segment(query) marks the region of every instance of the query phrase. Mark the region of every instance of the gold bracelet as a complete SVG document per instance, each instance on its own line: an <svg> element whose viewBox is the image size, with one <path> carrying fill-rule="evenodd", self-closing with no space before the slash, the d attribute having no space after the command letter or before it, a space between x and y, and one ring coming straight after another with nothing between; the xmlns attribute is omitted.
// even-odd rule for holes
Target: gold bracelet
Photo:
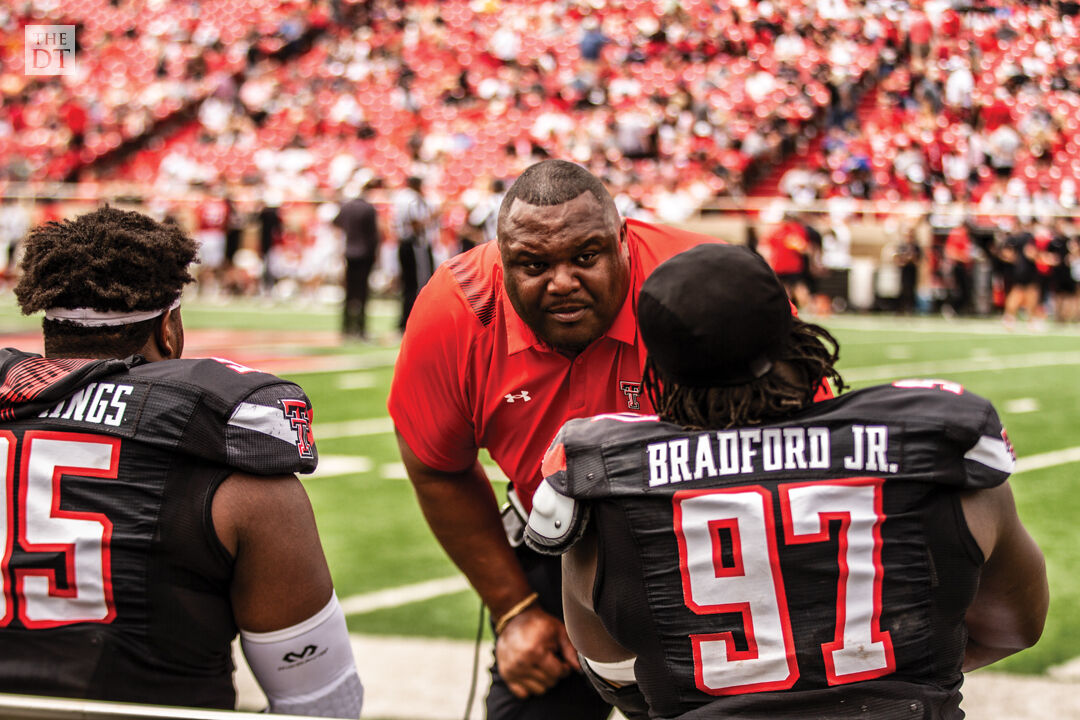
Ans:
<svg viewBox="0 0 1080 720"><path fill-rule="evenodd" d="M533 592L515 605L501 616L496 623L494 628L494 632L496 636L500 635L511 620L522 613L538 599L538 592Z"/></svg>

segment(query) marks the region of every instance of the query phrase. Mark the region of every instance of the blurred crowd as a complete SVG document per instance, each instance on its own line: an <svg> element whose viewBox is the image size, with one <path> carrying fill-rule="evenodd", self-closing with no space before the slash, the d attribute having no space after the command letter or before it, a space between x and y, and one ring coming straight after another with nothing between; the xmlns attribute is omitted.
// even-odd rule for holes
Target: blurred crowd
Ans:
<svg viewBox="0 0 1080 720"><path fill-rule="evenodd" d="M311 1L17 0L0 6L0 192L14 182L72 181L87 194L120 184L159 217L175 216L209 245L203 285L224 293L257 293L281 286L311 293L342 272L338 206L368 189L386 231L372 286L389 289L400 274L394 208L410 177L419 179L431 215L430 264L494 236L494 215L507 182L536 160L551 156L579 161L607 183L623 215L675 224L764 191L789 198L790 218L746 215L752 242L778 261L800 303L825 311L834 305L851 264L849 220L854 202L920 202L921 242L909 243L895 227L887 254L917 258L916 291L904 291L900 308L968 312L1015 305L1009 317L1039 312L1013 292L1014 277L1028 278L1023 259L1037 254L1037 273L1066 286L1064 268L1073 266L1073 248L1070 214L1076 210L1080 159L1080 29L1077 3L955 0L561 0L315 0ZM78 38L77 73L52 77L27 76L22 65L22 30L32 24L75 24ZM0 254L8 257L20 222L9 202L0 221ZM892 282L892 255L882 262L884 285L909 286L909 261ZM786 252L777 232L810 251ZM794 228L810 216L805 239ZM1039 298L1061 293L1043 286Z"/></svg>
<svg viewBox="0 0 1080 720"><path fill-rule="evenodd" d="M324 23L317 7L308 8L306 3L263 3L252 0L231 0L227 2L188 2L96 0L62 3L49 0L13 0L0 6L0 181L74 180L98 174L97 168L112 152L144 142L159 145L164 122L173 119L241 76L247 65L267 56L287 57L289 45ZM75 25L77 48L73 75L29 76L24 65L24 27L38 25Z"/></svg>
<svg viewBox="0 0 1080 720"><path fill-rule="evenodd" d="M1076 209L1080 158L1080 29L1076 3L974 3L928 2L905 12L908 51L902 62L889 64L877 85L859 97L846 98L826 115L821 133L811 151L781 179L780 190L800 203L840 195L876 200L921 200L943 206L956 202L973 202L988 216L999 210L1005 223L1017 215L1051 216Z"/></svg>
<svg viewBox="0 0 1080 720"><path fill-rule="evenodd" d="M458 200L469 188L513 175L542 156L575 159L669 220L685 218L709 196L744 193L750 166L772 163L791 150L841 86L854 85L874 71L889 40L881 33L864 33L864 25L885 12L880 8L841 22L815 3L795 4L782 11L768 2L735 4L647 2L464 2L358 3L342 9L351 19L332 27L315 41L310 52L287 64L268 60L252 68L235 92L218 93L201 104L198 129L169 149L162 162L168 166L174 155L202 160L196 174L258 179L262 184L307 192L345 187L357 172L372 172L394 185L410 174L424 177L437 200Z"/></svg>
<svg viewBox="0 0 1080 720"><path fill-rule="evenodd" d="M860 276L855 270L860 262L851 255L853 215L834 205L829 212L787 212L779 222L766 226L760 240L751 225L747 243L768 259L802 314L820 317L849 309L886 311L904 314L939 315L946 317L998 315L1009 330L1025 323L1030 329L1044 330L1050 320L1062 324L1080 322L1080 226L1072 217L1021 217L1008 224L987 221L987 217L972 213L954 225L942 227L928 214L886 220L886 239L876 257L863 259L869 272Z"/></svg>
<svg viewBox="0 0 1080 720"><path fill-rule="evenodd" d="M904 3L812 1L785 4L750 1L511 2L494 0L232 3L99 1L70 6L28 1L10 6L0 18L6 50L3 83L5 136L27 161L0 169L8 179L128 179L170 188L216 182L286 188L297 195L340 190L362 169L398 184L411 174L424 177L438 201L457 200L469 189L513 174L540 156L560 156L582 162L637 201L674 220L688 215L710 196L743 194L753 177L797 147L838 100L875 81L884 59L897 58L905 41ZM80 75L33 81L21 74L21 28L31 22L75 23L80 40ZM184 108L193 120L156 133L155 122ZM126 143L132 152L123 163L97 162L101 155ZM296 41L307 32L309 43L290 53L275 52L277 43ZM131 142L151 133L153 142Z"/></svg>

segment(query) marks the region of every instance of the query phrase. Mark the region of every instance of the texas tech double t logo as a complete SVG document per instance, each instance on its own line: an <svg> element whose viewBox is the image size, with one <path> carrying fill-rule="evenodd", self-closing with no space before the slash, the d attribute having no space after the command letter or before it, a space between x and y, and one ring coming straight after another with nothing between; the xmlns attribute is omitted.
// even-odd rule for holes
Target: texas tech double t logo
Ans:
<svg viewBox="0 0 1080 720"><path fill-rule="evenodd" d="M620 381L620 391L627 397L627 409L632 410L638 410L641 408L638 398L642 390L641 382L636 382Z"/></svg>
<svg viewBox="0 0 1080 720"><path fill-rule="evenodd" d="M306 402L299 400L281 400L285 417L289 420L296 433L296 447L301 458L313 458L314 441L311 429L311 416Z"/></svg>

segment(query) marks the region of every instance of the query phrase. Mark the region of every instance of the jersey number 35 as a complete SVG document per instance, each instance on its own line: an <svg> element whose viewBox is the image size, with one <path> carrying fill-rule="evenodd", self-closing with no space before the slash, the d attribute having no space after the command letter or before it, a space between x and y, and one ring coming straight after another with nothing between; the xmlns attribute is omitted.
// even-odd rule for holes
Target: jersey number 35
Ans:
<svg viewBox="0 0 1080 720"><path fill-rule="evenodd" d="M25 627L34 629L55 627L78 622L110 623L115 617L111 577L110 546L113 523L103 514L62 509L60 486L65 474L83 477L117 478L121 440L92 434L29 430L25 434L17 457L15 436L7 430L0 432L0 484L3 488L6 511L0 514L0 534L5 544L0 564L0 627L12 622L17 603L19 619ZM61 554L67 584L61 586L52 567L9 567L16 547L24 553ZM20 480L17 499L13 496L16 467Z"/></svg>

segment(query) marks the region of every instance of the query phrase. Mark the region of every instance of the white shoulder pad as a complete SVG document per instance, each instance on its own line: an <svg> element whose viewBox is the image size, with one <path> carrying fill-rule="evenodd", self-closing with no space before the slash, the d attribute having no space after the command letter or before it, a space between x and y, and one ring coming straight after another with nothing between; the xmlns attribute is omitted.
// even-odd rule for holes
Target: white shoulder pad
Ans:
<svg viewBox="0 0 1080 720"><path fill-rule="evenodd" d="M571 548L581 536L585 529L587 521L587 507L572 498L559 493L545 480L538 487L533 497L533 505L525 531L525 543L538 553L553 555L561 555Z"/></svg>

